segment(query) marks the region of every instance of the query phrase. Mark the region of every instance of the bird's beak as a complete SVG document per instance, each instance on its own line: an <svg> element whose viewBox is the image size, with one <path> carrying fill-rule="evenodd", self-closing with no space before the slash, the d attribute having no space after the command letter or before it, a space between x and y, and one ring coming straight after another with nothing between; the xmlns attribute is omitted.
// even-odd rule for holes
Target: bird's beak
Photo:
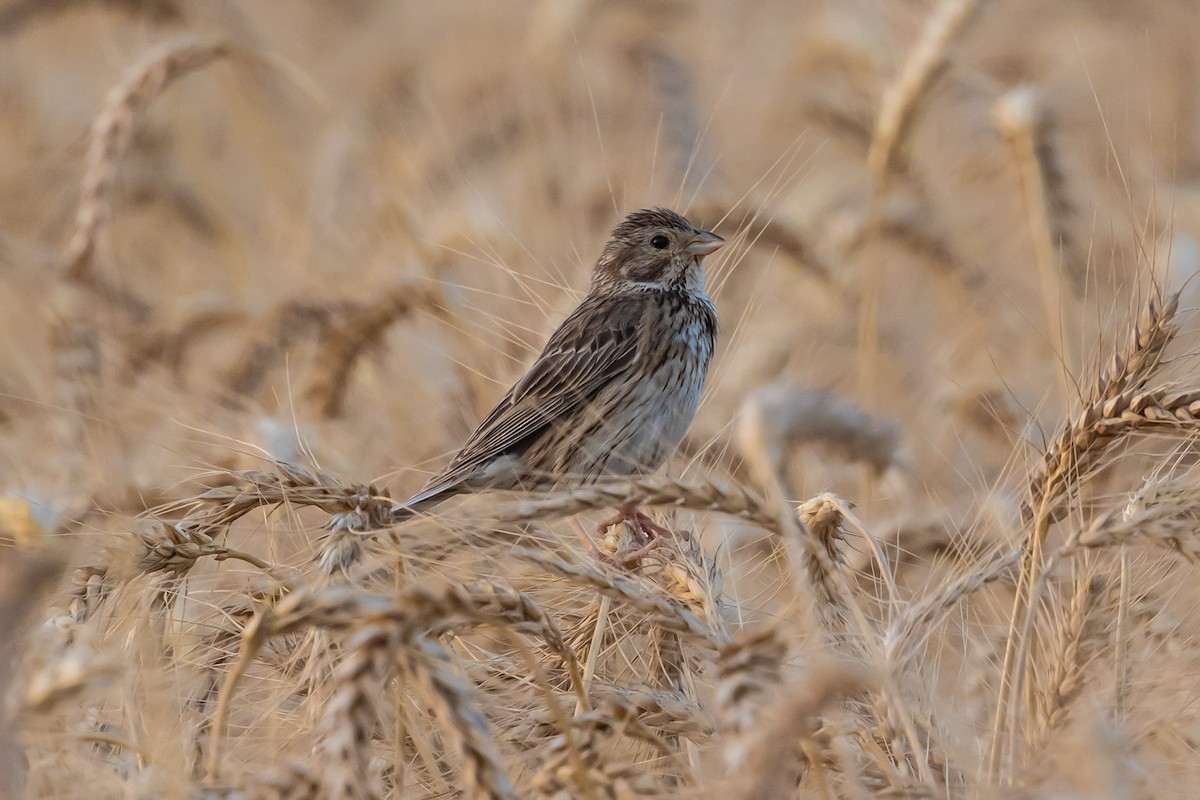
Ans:
<svg viewBox="0 0 1200 800"><path fill-rule="evenodd" d="M705 256L714 252L723 246L725 241L722 237L712 232L700 229L685 248L686 252L699 256Z"/></svg>

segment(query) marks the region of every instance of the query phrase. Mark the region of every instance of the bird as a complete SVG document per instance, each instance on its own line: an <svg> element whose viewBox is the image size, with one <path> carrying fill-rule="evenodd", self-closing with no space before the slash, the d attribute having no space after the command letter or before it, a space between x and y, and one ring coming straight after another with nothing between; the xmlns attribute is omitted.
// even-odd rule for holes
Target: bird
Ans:
<svg viewBox="0 0 1200 800"><path fill-rule="evenodd" d="M682 440L695 415L716 342L718 323L716 307L705 291L705 258L724 245L723 237L693 225L679 213L663 208L635 210L615 227L594 266L587 295L553 333L528 371L503 395L441 472L433 475L419 492L393 506L393 517L399 520L428 510L454 496L486 490L528 490L585 486L609 479L644 476L656 472ZM625 505L595 528L601 534L623 521L644 541L669 533L632 505Z"/></svg>

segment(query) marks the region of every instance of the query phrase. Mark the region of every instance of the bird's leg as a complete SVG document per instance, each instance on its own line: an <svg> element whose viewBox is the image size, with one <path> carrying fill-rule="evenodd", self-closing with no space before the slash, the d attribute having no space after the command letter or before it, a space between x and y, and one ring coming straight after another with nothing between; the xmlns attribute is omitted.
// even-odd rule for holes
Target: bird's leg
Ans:
<svg viewBox="0 0 1200 800"><path fill-rule="evenodd" d="M646 538L652 540L666 537L679 538L687 542L690 538L690 533L686 531L676 531L656 523L646 514L635 508L633 512L633 522L642 532Z"/></svg>
<svg viewBox="0 0 1200 800"><path fill-rule="evenodd" d="M648 538L639 521L639 516L645 516L632 505L617 507L617 513L612 516L601 521L596 527L596 534L601 537L606 536L611 528L618 524L626 523L635 536L644 539Z"/></svg>
<svg viewBox="0 0 1200 800"><path fill-rule="evenodd" d="M599 523L596 529L598 535L604 537L615 524L626 523L638 538L646 542L665 537L680 538L687 541L691 535L686 531L677 532L656 523L646 514L633 505L617 507L617 513Z"/></svg>
<svg viewBox="0 0 1200 800"><path fill-rule="evenodd" d="M573 516L568 518L568 522L588 555L600 562L613 566L617 566L617 560L600 551L592 540L586 533L576 517Z"/></svg>
<svg viewBox="0 0 1200 800"><path fill-rule="evenodd" d="M656 537L639 546L627 549L617 550L612 559L625 567L635 565L643 556L662 545L663 539L660 537Z"/></svg>
<svg viewBox="0 0 1200 800"><path fill-rule="evenodd" d="M596 533L612 552L611 555L597 547L576 524L576 533L584 545L585 550L594 558L608 565L626 568L636 565L643 556L661 545L663 539L652 530L647 532L644 522L649 520L633 506L624 506L617 509L617 513L596 525ZM624 523L633 541L620 542L622 536L615 539L609 534L613 526Z"/></svg>

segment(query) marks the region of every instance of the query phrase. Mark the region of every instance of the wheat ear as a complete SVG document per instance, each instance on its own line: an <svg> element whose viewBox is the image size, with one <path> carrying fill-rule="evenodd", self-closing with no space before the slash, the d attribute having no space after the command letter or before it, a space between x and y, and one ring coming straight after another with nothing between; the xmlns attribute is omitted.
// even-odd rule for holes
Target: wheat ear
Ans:
<svg viewBox="0 0 1200 800"><path fill-rule="evenodd" d="M224 41L186 37L158 46L129 68L107 96L102 110L92 123L84 176L81 183L81 199L76 213L74 230L61 258L61 269L68 279L81 284L109 289L94 271L92 260L98 243L111 217L112 197L120 162L132 142L139 115L173 82L231 53L232 46ZM143 301L125 292L111 291L132 311L144 316L147 306Z"/></svg>

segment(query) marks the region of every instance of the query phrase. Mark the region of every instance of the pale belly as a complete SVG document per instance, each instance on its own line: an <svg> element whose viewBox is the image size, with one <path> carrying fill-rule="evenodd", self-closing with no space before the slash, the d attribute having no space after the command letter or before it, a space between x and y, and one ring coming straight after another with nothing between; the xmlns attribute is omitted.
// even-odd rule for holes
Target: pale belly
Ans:
<svg viewBox="0 0 1200 800"><path fill-rule="evenodd" d="M606 388L584 412L546 437L527 454L536 470L551 472L556 480L571 483L589 483L611 478L648 474L658 469L681 442L696 413L712 351L711 342L696 336L690 330L665 346L671 351L658 370L634 382L619 382Z"/></svg>

